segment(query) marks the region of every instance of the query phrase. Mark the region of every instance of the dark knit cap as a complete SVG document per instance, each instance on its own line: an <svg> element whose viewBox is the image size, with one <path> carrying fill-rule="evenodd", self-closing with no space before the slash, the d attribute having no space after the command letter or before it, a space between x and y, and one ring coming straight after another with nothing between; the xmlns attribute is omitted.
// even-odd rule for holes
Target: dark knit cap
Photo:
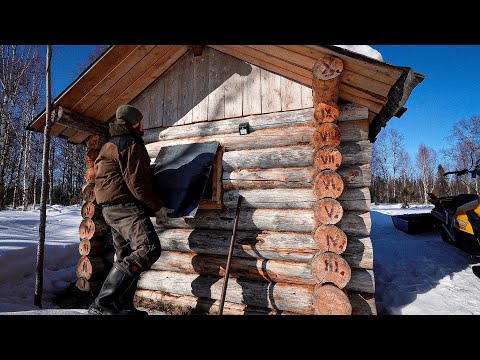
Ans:
<svg viewBox="0 0 480 360"><path fill-rule="evenodd" d="M132 125L136 124L142 120L143 116L139 109L133 106L126 104L125 105L121 105L116 111L116 123L119 124L124 124L128 123Z"/></svg>

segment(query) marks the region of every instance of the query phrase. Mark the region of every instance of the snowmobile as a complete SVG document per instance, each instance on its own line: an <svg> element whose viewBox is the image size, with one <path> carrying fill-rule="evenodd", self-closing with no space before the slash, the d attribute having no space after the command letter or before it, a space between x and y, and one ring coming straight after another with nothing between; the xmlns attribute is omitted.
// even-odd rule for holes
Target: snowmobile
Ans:
<svg viewBox="0 0 480 360"><path fill-rule="evenodd" d="M440 230L441 237L446 242L455 246L474 257L480 258L480 202L478 193L470 194L464 194L453 196L438 197L432 193L428 193L429 197L429 202L435 206L430 213L438 220L437 226ZM480 174L480 168L476 167L472 170L466 169L444 173L443 176L452 175L461 176L470 173L473 179ZM480 270L480 267L473 270Z"/></svg>

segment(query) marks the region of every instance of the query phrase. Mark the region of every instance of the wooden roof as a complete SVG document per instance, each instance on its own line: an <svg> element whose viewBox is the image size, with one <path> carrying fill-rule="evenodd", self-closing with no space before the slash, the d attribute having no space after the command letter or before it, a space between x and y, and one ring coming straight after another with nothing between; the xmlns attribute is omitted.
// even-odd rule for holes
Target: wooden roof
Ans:
<svg viewBox="0 0 480 360"><path fill-rule="evenodd" d="M396 66L334 46L302 45L207 45L215 49L310 87L312 82L311 68L317 59L326 54L332 54L344 60L344 69L340 86L339 101L355 103L369 107L370 139L372 142L380 130L392 116L401 115L405 111L403 107L414 87L423 80L424 76L414 72L411 68ZM100 123L105 123L113 117L118 106L131 101L167 70L191 48L187 45L116 45L111 47L101 56L64 91L55 99L53 108L61 106L88 117ZM54 123L51 135L64 137L74 143L82 143L90 134ZM45 110L29 124L28 129L42 132L45 124Z"/></svg>

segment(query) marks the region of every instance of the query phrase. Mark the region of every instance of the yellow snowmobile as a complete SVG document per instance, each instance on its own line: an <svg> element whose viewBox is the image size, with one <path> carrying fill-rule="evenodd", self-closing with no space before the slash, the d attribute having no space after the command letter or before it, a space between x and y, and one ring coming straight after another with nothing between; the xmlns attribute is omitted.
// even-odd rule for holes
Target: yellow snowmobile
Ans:
<svg viewBox="0 0 480 360"><path fill-rule="evenodd" d="M439 222L440 233L444 241L457 247L469 254L476 257L480 257L480 202L478 194L464 194L453 196L438 197L432 193L428 193L430 202L434 205L431 213ZM445 176L450 174L454 174L460 176L470 173L474 179L480 172L477 168L473 170L466 169L458 171L447 172L443 174Z"/></svg>

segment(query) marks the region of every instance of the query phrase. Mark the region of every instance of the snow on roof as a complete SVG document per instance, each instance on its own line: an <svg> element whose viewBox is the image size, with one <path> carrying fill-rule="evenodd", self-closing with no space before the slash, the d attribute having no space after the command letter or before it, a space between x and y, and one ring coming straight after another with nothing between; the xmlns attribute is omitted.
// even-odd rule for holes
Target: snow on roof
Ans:
<svg viewBox="0 0 480 360"><path fill-rule="evenodd" d="M368 45L333 45L339 47L370 57L380 61L383 61L383 57L381 53L370 46Z"/></svg>

